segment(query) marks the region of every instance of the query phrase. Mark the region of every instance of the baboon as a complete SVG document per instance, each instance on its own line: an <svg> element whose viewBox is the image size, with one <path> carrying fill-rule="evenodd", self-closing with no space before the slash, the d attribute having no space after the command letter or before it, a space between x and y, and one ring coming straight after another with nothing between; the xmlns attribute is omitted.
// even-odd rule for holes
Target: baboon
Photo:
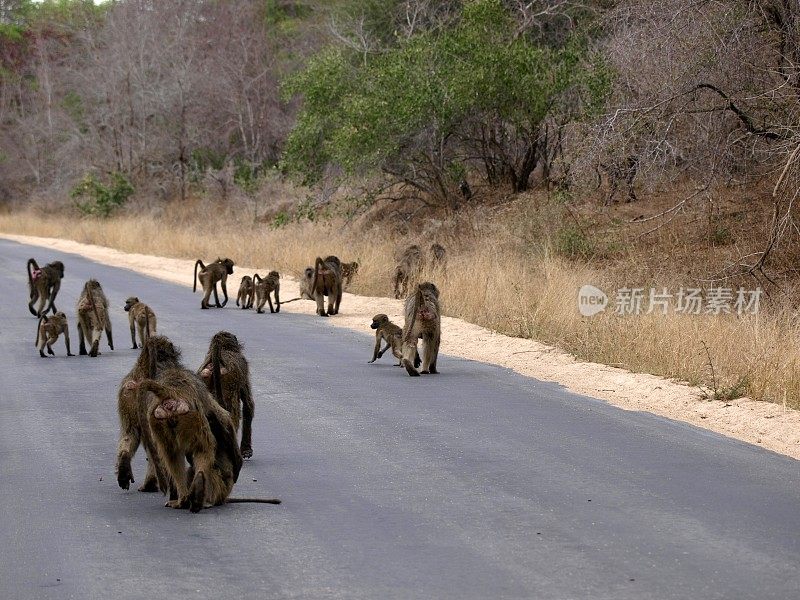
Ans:
<svg viewBox="0 0 800 600"><path fill-rule="evenodd" d="M254 296L254 287L253 278L248 275L242 277L237 297L236 304L237 306L241 306L242 309L248 309L253 306Z"/></svg>
<svg viewBox="0 0 800 600"><path fill-rule="evenodd" d="M263 313L264 304L268 302L271 313L280 313L280 301L279 297L280 283L280 274L276 271L271 271L263 280L257 273L253 276L255 291L255 302L257 313ZM275 299L275 306L274 311L271 297L270 293L274 293Z"/></svg>
<svg viewBox="0 0 800 600"><path fill-rule="evenodd" d="M147 399L148 421L159 457L169 475L172 488L166 506L173 508L189 508L191 512L198 512L205 507L225 504L242 466L242 456L236 441L236 435L230 415L214 398L200 379L188 370L180 368L169 368L160 372L155 379L145 379L138 386ZM191 466L187 475L186 461L187 457Z"/></svg>
<svg viewBox="0 0 800 600"><path fill-rule="evenodd" d="M401 255L398 264L395 269L394 280L394 293L396 300L406 294L410 282L418 278L420 273L424 266L424 258L421 250L419 246L415 244L406 248Z"/></svg>
<svg viewBox="0 0 800 600"><path fill-rule="evenodd" d="M139 385L143 380L155 378L162 370L169 368L182 368L180 350L175 347L169 339L163 336L153 335L143 342L141 351L131 371L123 378L118 391L118 412L120 423L120 436L117 453L116 470L118 485L126 491L134 480L131 465L132 459L141 443L145 450L148 460L146 475L143 483L138 489L142 492L155 492L160 489L165 494L169 491L168 478L155 447L148 422L147 401L144 394L140 393Z"/></svg>
<svg viewBox="0 0 800 600"><path fill-rule="evenodd" d="M469 200L473 197L473 193L469 184L466 179L462 179L459 185L459 189L462 195L465 200Z"/></svg>
<svg viewBox="0 0 800 600"><path fill-rule="evenodd" d="M386 314L378 314L374 316L370 327L376 331L375 342L372 359L368 363L372 363L383 356L386 351L391 348L393 354L399 361L397 366L402 366L402 329L398 326L391 322ZM418 352L414 360L415 367L419 367L421 362ZM386 343L385 347L380 349L382 340Z"/></svg>
<svg viewBox="0 0 800 600"><path fill-rule="evenodd" d="M47 357L43 351L46 344L48 354L55 355L52 346L57 340L60 334L64 333L67 352L67 356L75 356L71 353L68 324L66 314L62 312L57 312L49 318L44 314L40 317L37 329L37 335L35 344L39 351L40 357Z"/></svg>
<svg viewBox="0 0 800 600"><path fill-rule="evenodd" d="M337 256L329 256L324 259L317 257L314 267L306 267L304 276L300 283L300 296L316 301L318 315L323 317L338 314L342 296L342 278L341 263ZM324 306L324 296L328 296L328 304L327 315Z"/></svg>
<svg viewBox="0 0 800 600"><path fill-rule="evenodd" d="M62 262L55 261L40 268L35 259L30 258L27 263L27 268L29 288L29 310L33 315L40 317L50 311L57 312L54 302L59 290L64 273L64 266ZM39 300L38 309L34 310L33 305Z"/></svg>
<svg viewBox="0 0 800 600"><path fill-rule="evenodd" d="M254 413L254 403L249 373L249 365L242 351L242 345L234 334L222 330L213 336L207 353L198 373L210 391L215 392L217 382L213 379L215 371L215 356L219 364L219 371L221 378L221 396L217 399L230 415L234 427L234 431L238 431L240 420L242 424L241 453L243 458L252 458L252 424Z"/></svg>
<svg viewBox="0 0 800 600"><path fill-rule="evenodd" d="M141 345L144 346L147 338L156 334L157 324L156 315L149 306L139 301L138 297L129 297L126 301L124 309L129 315L129 321L132 344L132 349L138 349L134 329L138 327L138 331Z"/></svg>
<svg viewBox="0 0 800 600"><path fill-rule="evenodd" d="M403 331L403 354L402 363L410 376L419 376L420 374L415 367L412 360L417 349L417 339L423 339L422 365L422 373L434 374L438 373L436 366L441 336L441 314L439 302L439 291L433 283L425 282L418 285L416 291L407 298L405 305L405 325Z"/></svg>
<svg viewBox="0 0 800 600"><path fill-rule="evenodd" d="M342 273L342 277L345 281L346 285L350 285L352 278L358 273L359 265L356 261L348 263L341 263Z"/></svg>
<svg viewBox="0 0 800 600"><path fill-rule="evenodd" d="M432 265L436 267L445 267L447 257L445 248L437 243L433 243L430 248L431 258Z"/></svg>
<svg viewBox="0 0 800 600"><path fill-rule="evenodd" d="M222 259L220 258L206 266L199 258L195 263L194 274L193 294L196 291L197 280L199 279L203 288L204 296L201 302L201 309L209 309L209 300L212 290L214 294L216 307L222 308L227 304L228 298L226 283L228 275L233 274L234 270L234 262L228 258ZM224 297L224 301L220 304L217 289L217 282L220 283ZM198 266L201 268L199 275L198 273Z"/></svg>
<svg viewBox="0 0 800 600"><path fill-rule="evenodd" d="M99 343L104 329L106 333L109 347L113 351L112 325L108 311L108 301L99 283L94 278L86 282L77 302L77 323L79 339L79 355L86 355L86 339L91 342L90 356L95 357L99 354Z"/></svg>

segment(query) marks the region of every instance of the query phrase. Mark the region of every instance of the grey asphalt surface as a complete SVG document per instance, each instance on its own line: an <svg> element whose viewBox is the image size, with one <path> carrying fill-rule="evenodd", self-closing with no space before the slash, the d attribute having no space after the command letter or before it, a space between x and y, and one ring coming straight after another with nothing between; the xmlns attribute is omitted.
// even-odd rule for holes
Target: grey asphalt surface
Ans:
<svg viewBox="0 0 800 600"><path fill-rule="evenodd" d="M387 357L369 366L372 336L331 327L326 319L289 313L259 315L235 308L200 311L200 293L74 256L0 240L0 350L5 359L0 385L0 598L454 598L732 599L800 598L800 462L752 446L648 414L624 411L497 367L445 356L439 359L440 375L411 379ZM214 332L227 328L245 342L255 391L254 458L245 464L233 496L279 496L282 506L238 504L192 513L164 508L162 495L119 490L113 473L117 440L116 387L134 361L123 302L135 294L157 311L160 331L182 347L187 366L197 367ZM78 349L73 306L84 280L97 277L111 302L116 351L102 344L100 358L66 357L62 339L56 344L57 357L41 360L33 345L37 320L27 312L25 261L32 255L41 263L59 259L67 266L57 306L69 315L74 353ZM134 464L137 485L143 480L144 460L140 449Z"/></svg>

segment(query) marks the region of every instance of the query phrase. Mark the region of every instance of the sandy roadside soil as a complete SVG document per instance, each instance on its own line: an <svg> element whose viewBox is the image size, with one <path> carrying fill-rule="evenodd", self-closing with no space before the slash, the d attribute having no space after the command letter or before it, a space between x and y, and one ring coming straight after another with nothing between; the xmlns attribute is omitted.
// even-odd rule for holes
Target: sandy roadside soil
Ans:
<svg viewBox="0 0 800 600"><path fill-rule="evenodd" d="M508 337L458 319L444 317L442 353L506 367L526 376L560 384L572 392L601 399L625 410L645 411L684 422L800 459L800 412L776 404L740 399L729 403L703 400L698 389L651 375L634 373L600 364L580 362L558 349L531 340ZM60 239L0 234L2 238L79 255L102 264L129 269L160 279L192 287L193 261L126 253L104 247ZM342 303L342 314L327 321L330 325L370 333L369 324L374 313L387 313L394 323L402 325L401 300L358 296L346 293ZM282 306L284 311L314 315L314 304L309 301L298 301ZM285 300L298 296L298 282L288 278L281 278L281 297ZM251 273L257 269L237 267L237 274L229 290L235 298L240 272ZM364 347L365 359L370 356L372 341ZM270 268L261 266L259 272L267 272Z"/></svg>

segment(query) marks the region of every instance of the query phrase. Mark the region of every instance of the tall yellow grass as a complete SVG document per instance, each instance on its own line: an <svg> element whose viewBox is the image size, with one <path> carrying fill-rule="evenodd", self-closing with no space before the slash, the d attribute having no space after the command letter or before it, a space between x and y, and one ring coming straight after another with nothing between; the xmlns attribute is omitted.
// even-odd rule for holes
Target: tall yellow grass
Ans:
<svg viewBox="0 0 800 600"><path fill-rule="evenodd" d="M498 228L472 229L464 239L450 238L447 270L424 274L440 286L445 313L509 335L534 338L558 346L580 358L643 372L647 372L717 389L721 397L736 389L754 398L800 407L800 355L797 318L790 309L776 310L742 318L735 316L648 315L621 317L606 313L586 319L577 311L577 290L588 282L607 290L621 284L601 268L576 264L548 252L546 243L534 252L529 245ZM277 230L222 215L197 220L183 214L90 220L64 217L52 218L25 212L0 215L0 232L64 238L116 248L124 251L183 258L229 256L240 264L298 273L318 255L335 254L346 260L357 260L362 265L350 291L373 296L389 296L392 290L391 278L397 247L416 241L398 236L389 240L373 232L344 227L341 222L293 224Z"/></svg>

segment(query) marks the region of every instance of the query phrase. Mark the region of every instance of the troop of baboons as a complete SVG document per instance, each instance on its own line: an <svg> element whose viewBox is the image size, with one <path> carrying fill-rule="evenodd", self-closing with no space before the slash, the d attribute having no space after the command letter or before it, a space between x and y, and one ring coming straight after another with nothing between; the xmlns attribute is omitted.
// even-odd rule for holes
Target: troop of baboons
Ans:
<svg viewBox="0 0 800 600"><path fill-rule="evenodd" d="M157 334L157 314L135 295L126 299L123 309L128 313L132 349L141 349L135 363L118 387L118 413L120 429L116 463L117 483L126 491L135 481L131 462L140 444L147 455L147 468L139 492L161 492L169 497L166 506L198 512L204 508L234 502L281 503L273 498L230 498L244 460L253 457L252 432L255 405L250 378L250 368L238 338L230 332L218 331L211 340L207 354L195 373L182 364L180 349L167 337ZM404 304L405 326L394 325L386 314L375 315L370 326L376 332L371 364L389 350L411 376L437 373L437 361L441 335L441 314L438 288L431 282L417 282L426 261L418 245L411 245L402 253L394 275L395 294L412 289ZM67 318L54 304L64 273L64 264L56 260L40 268L33 258L27 263L30 311L39 318L35 345L42 357L55 354L52 347L60 335L64 335L68 357L72 356ZM325 317L339 314L343 288L358 272L358 262L343 263L332 254L305 269L299 283L300 297L282 303L305 298L316 302L316 314ZM110 350L114 350L108 300L99 282L92 278L84 283L76 304L79 355L100 356L99 346L104 331ZM243 310L255 307L260 314L267 303L271 313L280 313L280 274L273 270L266 276L243 276L236 302ZM220 258L206 266L200 259L195 262L193 292L199 279L204 290L200 308L207 309L213 291L216 308L227 304L227 276L234 273L234 261ZM430 247L431 265L443 267L446 256L444 248L435 243ZM220 303L216 284L221 284L224 300ZM421 355L418 349L419 339L423 344ZM241 439L236 440L241 425Z"/></svg>

